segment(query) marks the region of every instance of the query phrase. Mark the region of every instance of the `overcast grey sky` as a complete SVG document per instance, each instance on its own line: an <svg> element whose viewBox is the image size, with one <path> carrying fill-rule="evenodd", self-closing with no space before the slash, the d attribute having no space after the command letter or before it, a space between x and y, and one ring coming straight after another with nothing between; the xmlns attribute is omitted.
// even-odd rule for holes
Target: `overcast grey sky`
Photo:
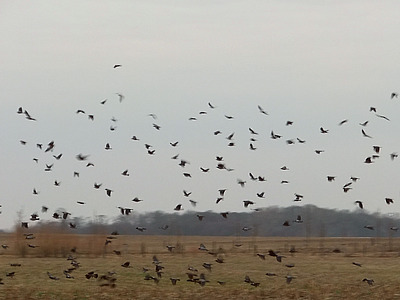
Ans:
<svg viewBox="0 0 400 300"><path fill-rule="evenodd" d="M90 217L103 213L111 218L119 214L118 206L132 208L138 212L160 210L171 212L180 202L185 210L242 211L274 205L283 206L313 204L323 207L352 210L357 208L353 201L362 200L368 212L399 212L399 159L390 160L390 153L400 152L400 98L391 99L392 92L400 91L400 22L398 1L51 1L38 1L2 1L0 5L0 62L1 182L2 186L0 228L10 228L17 218L17 211L22 211L24 221L37 211L42 220L50 220L53 212L61 208L71 213L71 217ZM382 146L380 156L370 165L363 161L374 154L373 145ZM216 155L223 156L225 165L234 171L216 169ZM342 188L352 176L360 177L345 194ZM27 120L23 114L16 114L21 106L37 121ZM219 189L227 189L224 200L216 204ZM266 178L266 182L252 181L249 172ZM44 149L51 140L55 142L55 150L45 153ZM91 155L82 163L74 157L79 153ZM229 148L226 137L232 133L235 146ZM302 202L293 202L295 192L304 195ZM253 200L255 204L244 209L242 200ZM389 117L389 122L368 110L376 106L377 114ZM150 156L145 148L147 142L156 153ZM283 137L275 140L270 138L271 130ZM41 205L49 206L48 214L40 213ZM190 162L184 168L179 166L180 158ZM394 198L394 204L386 205L385 197ZM98 191L92 187L95 182L104 184ZM114 190L111 197L106 196L105 187ZM250 138L258 139L252 142L256 150L249 150ZM192 191L190 198L183 197L183 190ZM244 189L236 183L238 179L246 181ZM54 164L51 171L44 171L46 164ZM145 201L138 203L131 202L135 196ZM336 177L332 183L327 181L327 175ZM258 112L259 104L269 115ZM330 130L327 134L320 133L320 127ZM373 138L362 137L362 129ZM265 192L265 198L259 198L256 193ZM189 199L197 201L196 208L190 204ZM63 158L56 160L53 156L61 153ZM292 146L285 142L290 139L296 141ZM76 114L77 109L85 110L85 114ZM36 143L43 143L43 150L37 148ZM130 176L120 175L127 168ZM183 172L191 173L191 178L184 177ZM89 114L94 114L94 122L88 119ZM358 124L369 120L365 128ZM104 150L107 142L113 150ZM339 122L346 119L348 123L338 126ZM80 173L79 178L73 176L74 170ZM160 131L154 128L153 123L161 126ZM125 96L121 103L117 93ZM40 192L37 196L32 193L34 188ZM200 167L211 169L206 174ZM249 127L259 134L250 134ZM133 134L141 140L132 141ZM326 150L318 156L317 149ZM85 167L91 161L95 167ZM289 119L294 125L285 126ZM214 136L216 129L223 133ZM176 148L169 144L178 141ZM178 153L178 160L170 159Z"/></svg>

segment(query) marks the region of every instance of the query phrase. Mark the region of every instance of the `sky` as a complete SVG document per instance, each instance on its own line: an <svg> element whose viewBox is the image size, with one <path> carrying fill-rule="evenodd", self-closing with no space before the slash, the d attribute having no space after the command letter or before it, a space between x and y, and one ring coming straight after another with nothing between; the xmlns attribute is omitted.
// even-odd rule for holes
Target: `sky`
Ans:
<svg viewBox="0 0 400 300"><path fill-rule="evenodd" d="M399 80L400 19L397 14L400 4L396 1L64 1L5 1L0 3L0 53L0 125L1 153L0 160L1 198L0 228L9 229L20 221L29 221L31 214L38 213L41 220L52 220L52 212L65 211L90 221L102 214L110 220L120 214L118 207L132 208L135 214L159 210L179 214L189 211L247 211L270 206L313 205L336 209L357 210L356 200L362 201L366 212L388 214L400 212L399 158L391 159L390 154L400 152L398 133L400 129L400 98L390 96L400 91ZM360 178L346 194L343 189L352 176ZM216 156L222 156L226 169L217 169ZM25 114L17 114L19 106L37 120L28 120ZM216 205L220 189L227 189L224 199ZM369 165L363 161L373 155L380 155ZM44 152L51 140L56 145L52 151ZM77 154L89 155L86 161L77 161ZM248 174L264 177L266 181L252 180ZM301 201L294 202L296 192L304 196ZM244 207L243 200L251 200L255 204ZM154 154L148 154L145 144L151 145ZM271 140L271 131L283 137ZM176 204L182 204L183 211L174 211ZM395 203L387 205L384 198L392 198ZM93 183L103 183L100 189L94 189ZM381 146L379 154L373 151L373 146ZM106 195L105 188L113 190L111 197ZM188 162L185 167L178 166L182 159ZM188 198L183 195L183 189L192 193ZM246 181L244 188L237 184L238 180ZM43 205L49 208L47 213L40 212ZM328 183L327 176L335 176L335 180ZM135 197L144 200L138 203L132 202ZM46 165L53 165L50 171L45 171ZM127 168L129 176L120 175ZM234 132L232 142L226 138ZM264 191L264 199L256 195ZM113 149L105 150L106 142ZM363 136L361 129L372 138ZM210 169L203 173L199 167ZM197 201L195 208L189 200ZM259 106L268 114L260 113ZM314 150L325 150L317 155ZM321 133L321 127L329 133Z"/></svg>

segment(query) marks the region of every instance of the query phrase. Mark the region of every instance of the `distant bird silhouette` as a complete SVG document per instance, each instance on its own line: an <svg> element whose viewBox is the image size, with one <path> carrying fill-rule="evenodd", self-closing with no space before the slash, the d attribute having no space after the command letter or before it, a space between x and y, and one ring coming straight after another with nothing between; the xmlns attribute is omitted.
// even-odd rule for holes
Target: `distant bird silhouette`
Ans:
<svg viewBox="0 0 400 300"><path fill-rule="evenodd" d="M391 198L385 198L386 204L390 204L394 203L393 199Z"/></svg>
<svg viewBox="0 0 400 300"><path fill-rule="evenodd" d="M227 218L229 213L227 212L224 212L220 213L223 218Z"/></svg>
<svg viewBox="0 0 400 300"><path fill-rule="evenodd" d="M258 109L260 113L267 115L269 114L259 105L258 104Z"/></svg>
<svg viewBox="0 0 400 300"><path fill-rule="evenodd" d="M243 203L245 208L246 206L246 208L250 205L256 204L252 201L248 200L244 200Z"/></svg>
<svg viewBox="0 0 400 300"><path fill-rule="evenodd" d="M90 155L77 154L79 155L76 155L77 160L82 161L86 160L89 156Z"/></svg>
<svg viewBox="0 0 400 300"><path fill-rule="evenodd" d="M391 120L387 117L383 115L378 114L374 114L378 117L384 119L387 121L389 121Z"/></svg>
<svg viewBox="0 0 400 300"><path fill-rule="evenodd" d="M178 211L183 210L182 205L183 204L180 204L176 205L177 206L173 209L176 211Z"/></svg>
<svg viewBox="0 0 400 300"><path fill-rule="evenodd" d="M113 67L114 69L117 68L121 67L123 65L119 64L115 64Z"/></svg>
<svg viewBox="0 0 400 300"><path fill-rule="evenodd" d="M373 157L367 157L364 162L364 163L369 164L373 163L372 158Z"/></svg>
<svg viewBox="0 0 400 300"><path fill-rule="evenodd" d="M361 130L363 136L368 138L372 138L370 135L366 134L366 131L365 133L364 129Z"/></svg>
<svg viewBox="0 0 400 300"><path fill-rule="evenodd" d="M364 206L363 205L362 201L356 200L358 201L355 201L356 205L357 203L359 207L361 209L363 209Z"/></svg>
<svg viewBox="0 0 400 300"><path fill-rule="evenodd" d="M329 132L329 130L325 129L322 127L320 127L320 132L323 134L325 134Z"/></svg>
<svg viewBox="0 0 400 300"><path fill-rule="evenodd" d="M107 188L105 189L107 196L111 197L111 195L113 191L110 189Z"/></svg>
<svg viewBox="0 0 400 300"><path fill-rule="evenodd" d="M303 221L301 215L298 215L294 221L292 222L299 223L303 223Z"/></svg>
<svg viewBox="0 0 400 300"><path fill-rule="evenodd" d="M125 96L119 93L115 93L118 95L119 99L120 104L123 100L124 100Z"/></svg>

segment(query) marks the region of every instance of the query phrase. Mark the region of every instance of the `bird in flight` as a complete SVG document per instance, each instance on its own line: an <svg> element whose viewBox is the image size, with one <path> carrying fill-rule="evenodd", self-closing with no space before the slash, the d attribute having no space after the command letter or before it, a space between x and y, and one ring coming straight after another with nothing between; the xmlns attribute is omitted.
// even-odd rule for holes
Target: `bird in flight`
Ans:
<svg viewBox="0 0 400 300"><path fill-rule="evenodd" d="M259 112L265 115L269 115L268 114L259 104L258 107Z"/></svg>
<svg viewBox="0 0 400 300"><path fill-rule="evenodd" d="M119 99L120 104L123 100L124 100L125 96L119 93L115 93L118 95Z"/></svg>
<svg viewBox="0 0 400 300"><path fill-rule="evenodd" d="M362 208L363 210L363 206L364 208L362 201L358 200L354 202L356 203L354 204L357 204L361 210Z"/></svg>

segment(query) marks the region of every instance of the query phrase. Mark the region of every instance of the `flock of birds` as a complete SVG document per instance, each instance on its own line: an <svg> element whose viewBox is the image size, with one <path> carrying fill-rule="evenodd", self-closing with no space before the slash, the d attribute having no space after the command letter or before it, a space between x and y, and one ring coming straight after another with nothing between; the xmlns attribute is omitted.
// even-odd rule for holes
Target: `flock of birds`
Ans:
<svg viewBox="0 0 400 300"><path fill-rule="evenodd" d="M44 165L39 157L31 157L36 165L43 168L44 172L50 173L57 167L57 163L65 157L55 140L44 142L33 142L34 146L43 153L46 161ZM213 169L224 173L224 179L228 173L235 174L235 166L229 164L223 155L215 155L215 165L211 167L199 164L196 171L204 174L211 173ZM27 219L21 221L21 225L26 231L36 222L40 222L48 212L49 204L42 204L38 211L31 212ZM178 153L170 157L176 163L184 178L193 178L193 171L186 170L188 165L196 165L193 161L183 158ZM51 215L52 220L64 220L72 230L80 226L71 220L72 213L68 209L63 210L55 209ZM243 207L252 211L258 211L262 209L262 205L257 207L255 198L261 201L267 196L263 189L257 192L253 199L242 199ZM159 150L149 142L143 142L140 136L132 135L130 139L132 143L138 143L144 148L145 154L151 157L157 156ZM273 140L283 140L286 145L305 144L307 140L300 138L287 138L271 129L268 136ZM268 180L265 175L256 174L248 169L248 180L237 179L236 183L243 188L250 182L262 183ZM249 136L248 151L256 151L260 148L257 143L262 133L249 126L248 131ZM226 147L233 148L237 146L235 139L235 132L225 133L216 129L209 135L217 137L222 136L226 142ZM96 168L98 162L90 160L90 154L76 153L74 158L86 168ZM365 164L374 164L381 155L382 147L373 144L370 150L372 154L363 159ZM107 198L112 198L114 194L114 189L100 182L95 181L91 188L95 190L103 190ZM192 122L198 121L199 117L206 115L218 109L214 103L208 102L205 110L199 111L198 116L187 118ZM204 273L199 274L192 272L188 274L188 280L204 286L208 281ZM115 279L112 274L99 275L94 273L87 273L86 278L99 277L105 280L104 285L115 286ZM157 282L161 276L163 268L157 258L153 256L153 262L156 269L157 276L146 275L145 279ZM24 107L17 108L17 114L31 122L41 122ZM180 188L190 208L194 209L199 202L191 197L192 191ZM222 187L215 191L215 204L218 205L225 200L228 188ZM76 108L75 114L77 118L84 116L91 122L96 122L96 116L81 108ZM369 120L359 123L361 137L372 141L373 137L368 132L367 127ZM360 177L352 176L342 187L343 192L346 193L353 189ZM135 210L127 205L116 205L115 209L123 216L128 216ZM125 95L116 92L117 99L112 100L104 99L97 104L105 107L111 100L122 104L125 100ZM148 117L152 119L152 125L154 131L162 131L164 126L157 122L158 116L151 112ZM370 107L369 111L373 116L386 122L391 122L390 118L377 112L376 107ZM117 119L112 116L109 128L110 132L118 132ZM298 215L294 221L282 220L282 226L290 226L292 222L303 223L302 215ZM171 207L171 211L184 211L186 203L180 202ZM255 108L262 117L268 118L269 114L260 104ZM103 150L111 153L114 149L113 143L105 141ZM301 193L294 192L292 200L299 203L305 196ZM177 149L182 141L172 140L168 146L172 149ZM71 174L76 180L80 178L82 171L71 170ZM279 263L283 257L271 250L268 255L276 258ZM355 200L353 204L364 210L365 203L361 200ZM129 169L123 169L118 176L129 177L131 174ZM36 187L32 187L32 194L36 197L40 197L41 190ZM326 135L330 133L330 129L320 126L319 134ZM254 286L258 286L259 282L252 281L247 275L244 281ZM52 183L55 187L59 187L63 182L55 177ZM326 175L326 180L331 183L337 179L335 175ZM196 213L194 217L201 222L206 221L201 213ZM229 211L221 211L221 218L229 219ZM386 197L385 201L388 206L394 203L393 197ZM32 145L24 139L20 139L20 144L25 147ZM314 149L315 155L323 155L325 149ZM399 156L395 151L389 154L391 160L395 160ZM224 114L223 119L228 120L235 120L233 115ZM145 200L135 196L131 203L139 203ZM289 171L289 167L284 164L280 169L281 173ZM138 224L136 231L145 232L146 228ZM291 120L287 120L283 125L289 127L295 123ZM86 205L87 201L82 200L76 201L75 205ZM344 118L337 126L344 126L349 120ZM180 278L170 278L172 284L176 285ZM393 100L398 98L398 94L394 92L389 96ZM294 277L289 274L286 278L288 284L292 281ZM280 185L290 185L288 180L282 179ZM217 256L216 263L223 263L223 258ZM374 230L374 226L366 224L365 229ZM198 250L209 252L203 244ZM203 267L210 270L212 265L206 263ZM49 273L49 278L55 280L60 279ZM251 230L250 226L246 226L241 229L245 231ZM159 227L164 230L168 230L168 224ZM121 267L129 267L129 262L125 262ZM363 279L369 284L373 284L373 280ZM261 259L265 259L265 255L260 253L258 255ZM399 227L390 227L392 231L397 231ZM28 247L33 248L38 246L28 243ZM70 276L71 270L65 273L66 277ZM123 66L116 64L114 70ZM27 234L25 238L30 239L32 235ZM266 276L276 276L268 272ZM76 260L72 259L75 264L79 265ZM285 266L291 268L290 264ZM3 245L4 249L8 245ZM172 251L172 247L167 249ZM220 284L225 284L221 280Z"/></svg>

